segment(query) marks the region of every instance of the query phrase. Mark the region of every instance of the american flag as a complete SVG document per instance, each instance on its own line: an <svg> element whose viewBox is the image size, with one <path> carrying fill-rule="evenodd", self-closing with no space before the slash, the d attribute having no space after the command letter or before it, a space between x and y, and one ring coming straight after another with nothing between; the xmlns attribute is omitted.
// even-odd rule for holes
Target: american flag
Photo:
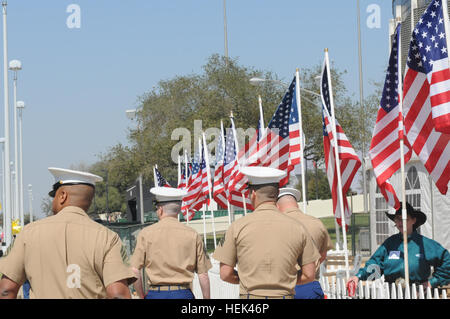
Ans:
<svg viewBox="0 0 450 319"><path fill-rule="evenodd" d="M331 108L330 95L327 68L329 67L325 59L322 73L321 84L322 107L323 121L323 138L326 169L332 195L333 207L333 211L338 224L342 226L341 220L342 216L339 203L338 188L338 181L335 157L334 139L332 127ZM335 120L340 167L343 203L344 208L345 224L349 226L351 214L346 197L347 192L350 187L356 173L361 165L361 162L347 138L341 126Z"/></svg>
<svg viewBox="0 0 450 319"><path fill-rule="evenodd" d="M397 27L393 42L383 91L378 112L369 153L379 189L390 206L396 209L400 208L400 203L393 187L389 180L392 175L400 169L400 150L399 119L400 112L399 99L399 90L401 93L401 87L399 84L399 54L400 23ZM405 148L406 150L404 158L405 163L409 161L412 151L407 142Z"/></svg>
<svg viewBox="0 0 450 319"><path fill-rule="evenodd" d="M186 175L186 169L185 165L181 165L180 171L181 170L180 178L180 182L177 188L182 189L187 187L188 185L187 183L189 179L190 175L191 168L191 164L189 162L187 166L188 168L188 172Z"/></svg>
<svg viewBox="0 0 450 319"><path fill-rule="evenodd" d="M187 195L183 198L182 207L183 215L187 210L190 213L196 212L194 206L197 202L197 201L202 195L202 182L203 168L204 160L202 159L200 154L201 150L200 149L194 154L194 159L192 165L192 173L188 181ZM193 216L189 216L189 220L191 220Z"/></svg>
<svg viewBox="0 0 450 319"><path fill-rule="evenodd" d="M199 166L199 170L197 174L199 178L200 187L197 198L191 203L191 208L197 211L201 209L204 203L209 203L209 192L208 175L205 157L208 156L204 147L201 144L201 157L201 161Z"/></svg>
<svg viewBox="0 0 450 319"><path fill-rule="evenodd" d="M156 179L157 185L159 187L171 187L171 186L161 174L157 168L158 167L154 167Z"/></svg>
<svg viewBox="0 0 450 319"><path fill-rule="evenodd" d="M262 135L259 142L257 133L253 144L253 149L257 149L257 154L249 157L254 161L248 161L247 166L256 165L276 168L286 172L287 176L280 181L280 187L288 183L290 173L294 168L296 164L300 163L301 157L301 140L299 116L296 98L296 90L300 90L295 76L267 127ZM238 175L234 188L237 191L244 189L247 178Z"/></svg>
<svg viewBox="0 0 450 319"><path fill-rule="evenodd" d="M431 2L414 29L410 45L403 88L403 101L404 121L406 136L411 146L422 162L442 195L447 193L450 176L450 134L438 132L435 127L443 128L439 123L441 119L446 120L450 109L450 74L442 4L441 0ZM444 115L443 119L436 115Z"/></svg>
<svg viewBox="0 0 450 319"><path fill-rule="evenodd" d="M249 198L249 191L243 190L240 192L233 189L232 187L235 177L239 174L241 174L239 170L240 165L237 160L236 153L235 139L234 130L234 122L231 117L232 126L227 130L227 135L225 141L224 167L223 172L223 179L225 191L229 203L235 206L239 207L244 208L242 194L244 194L246 208L252 210L253 208L251 202Z"/></svg>
<svg viewBox="0 0 450 319"><path fill-rule="evenodd" d="M213 196L216 203L221 207L225 209L228 209L227 197L224 184L223 178L224 166L225 140L223 130L223 125L221 121L221 133L220 137L219 142L216 148L216 160L214 173Z"/></svg>

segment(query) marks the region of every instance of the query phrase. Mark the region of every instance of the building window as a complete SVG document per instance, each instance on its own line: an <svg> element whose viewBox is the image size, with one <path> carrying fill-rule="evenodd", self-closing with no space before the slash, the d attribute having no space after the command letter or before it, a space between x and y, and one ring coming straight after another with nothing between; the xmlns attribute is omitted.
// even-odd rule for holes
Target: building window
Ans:
<svg viewBox="0 0 450 319"><path fill-rule="evenodd" d="M388 205L385 199L381 193L378 186L377 187L375 197L375 202L376 224L376 241L377 245L381 245L389 236L389 224L388 226L389 221L385 213L388 212Z"/></svg>
<svg viewBox="0 0 450 319"><path fill-rule="evenodd" d="M420 183L418 174L417 169L413 166L408 169L408 170L405 183L406 195L406 201L412 205L414 209L416 209L420 210L421 208L421 198ZM419 234L420 233L420 229L418 229Z"/></svg>

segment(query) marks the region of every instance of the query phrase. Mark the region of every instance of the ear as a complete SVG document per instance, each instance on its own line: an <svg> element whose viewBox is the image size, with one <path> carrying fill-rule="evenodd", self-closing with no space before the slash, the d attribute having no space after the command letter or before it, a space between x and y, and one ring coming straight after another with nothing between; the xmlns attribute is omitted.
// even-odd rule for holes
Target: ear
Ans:
<svg viewBox="0 0 450 319"><path fill-rule="evenodd" d="M57 199L60 205L62 205L67 201L68 197L68 193L63 189L61 189L60 193L59 191L58 197Z"/></svg>

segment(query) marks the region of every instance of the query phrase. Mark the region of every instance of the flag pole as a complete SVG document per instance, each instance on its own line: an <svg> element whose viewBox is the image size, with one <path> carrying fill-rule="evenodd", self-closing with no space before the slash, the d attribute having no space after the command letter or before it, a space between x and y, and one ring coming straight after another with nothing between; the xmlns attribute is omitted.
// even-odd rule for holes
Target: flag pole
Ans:
<svg viewBox="0 0 450 319"><path fill-rule="evenodd" d="M155 167L157 170L157 164L155 164L153 168L154 178L154 187L157 187L158 185L157 181L157 177Z"/></svg>
<svg viewBox="0 0 450 319"><path fill-rule="evenodd" d="M211 182L211 175L209 163L209 159L208 152L205 135L203 131L202 133L203 141L203 145L205 152L204 151L205 157L207 173L208 185L209 198L208 205L211 215L212 228L214 241L214 248L216 248L216 237L215 222L214 213L211 207L212 196L211 191L212 187Z"/></svg>
<svg viewBox="0 0 450 319"><path fill-rule="evenodd" d="M178 182L177 186L180 185L181 179L181 157L182 156L178 155ZM178 215L178 221L182 220L181 219L181 217L179 213Z"/></svg>
<svg viewBox="0 0 450 319"><path fill-rule="evenodd" d="M300 91L300 87L299 70L297 67L296 72L296 95L297 109L299 117L299 134L301 137L301 141L302 143L304 135L303 137L302 121L301 104ZM304 155L304 145L301 144L301 165L302 185L302 189L303 209L303 213L307 215L307 211L306 188L305 178ZM295 175L295 170L294 173Z"/></svg>
<svg viewBox="0 0 450 319"><path fill-rule="evenodd" d="M188 184L189 179L188 168L188 163L187 150L185 150L185 186L186 184L185 189L187 190L189 185ZM186 221L186 224L189 225L189 209L186 209L186 213L185 217Z"/></svg>
<svg viewBox="0 0 450 319"><path fill-rule="evenodd" d="M444 21L444 25L446 37L447 49L449 49L450 47L450 35L449 24L448 5L448 0L442 0L442 5ZM450 66L450 54L448 54L449 68Z"/></svg>
<svg viewBox="0 0 450 319"><path fill-rule="evenodd" d="M260 116L260 127L257 129L260 129L259 135L260 137L263 136L265 128L264 120L264 116L262 104L262 100L260 94L258 97L259 108Z"/></svg>
<svg viewBox="0 0 450 319"><path fill-rule="evenodd" d="M334 103L333 94L331 83L331 74L328 53L328 49L325 49L325 54L327 70L328 85L329 89L330 97L331 112L333 139L334 143L335 157L335 161L338 183L338 188L339 202L341 214L341 223L343 236L343 240L346 272L346 278L349 279L349 266L348 255L346 229L346 224L344 207L343 202L342 183L341 178L340 163L338 147L337 139L336 126L334 107Z"/></svg>
<svg viewBox="0 0 450 319"><path fill-rule="evenodd" d="M234 138L235 142L236 160L238 156L239 150L239 149L237 137L234 121L233 117L233 113L231 111L230 117L233 133ZM247 212L246 205L245 197L241 192L242 197L242 201L244 210L244 216L245 216ZM237 159L238 168L240 167L240 164L238 160Z"/></svg>
<svg viewBox="0 0 450 319"><path fill-rule="evenodd" d="M223 126L223 122L221 119L221 133L222 147L222 151L224 155L225 153L225 140ZM228 198L226 198L227 202L228 218L228 222L230 226L232 222L231 217L231 209L230 204L228 200ZM223 179L223 173L222 175L222 181Z"/></svg>
<svg viewBox="0 0 450 319"><path fill-rule="evenodd" d="M203 226L204 238L205 250L207 247L206 232L206 228L205 211L205 204L202 204L202 212ZM202 154L202 144L201 139L200 137L198 141L199 143L199 154ZM200 183L202 184L202 179L201 177ZM200 158L200 161L202 161L202 158ZM201 163L200 164L201 166Z"/></svg>
<svg viewBox="0 0 450 319"><path fill-rule="evenodd" d="M406 287L409 287L409 260L408 253L407 230L407 221L406 198L405 175L404 150L404 144L403 111L402 81L402 76L401 67L402 63L401 58L401 38L400 34L401 30L400 26L400 31L397 35L398 39L398 67L397 71L398 79L398 84L399 112L399 119L398 123L400 146L401 179L402 197L402 225L403 237L404 259L404 263L405 281ZM401 23L398 17L397 19L397 23ZM446 0L442 1L446 3Z"/></svg>

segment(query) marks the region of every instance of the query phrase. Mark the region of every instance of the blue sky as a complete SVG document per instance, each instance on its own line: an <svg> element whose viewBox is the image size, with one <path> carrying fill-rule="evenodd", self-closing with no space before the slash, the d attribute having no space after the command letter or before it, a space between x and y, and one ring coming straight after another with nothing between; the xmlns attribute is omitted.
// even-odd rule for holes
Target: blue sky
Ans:
<svg viewBox="0 0 450 319"><path fill-rule="evenodd" d="M118 143L127 143L127 128L134 124L125 117L125 109L137 107L137 98L153 87L161 80L166 80L178 75L198 73L212 53L224 53L223 0L143 0L123 1L115 0L27 1L9 0L8 5L8 60L17 59L22 60L23 70L19 72L18 99L26 102L24 114L24 185L33 184L33 212L38 213L42 199L46 195L54 181L47 168L51 166L64 167L81 163L91 164L98 159L97 155ZM331 60L342 70L348 70L345 80L348 89L357 99L359 95L356 5L356 0L337 1L333 0L310 1L298 0L227 0L228 44L230 56L239 58L240 63L276 73L282 81L290 79L296 68L309 67L322 62L324 48L328 47ZM361 1L361 15L365 93L370 94L369 81L383 81L388 57L388 23L392 16L391 2L384 0ZM65 23L69 15L65 10L69 4L78 4L81 10L81 29L69 29ZM371 4L380 6L381 28L368 28L365 21L369 16L365 9ZM25 208L28 212L28 196L25 190ZM11 141L11 157L15 152ZM10 98L12 106L12 83Z"/></svg>

